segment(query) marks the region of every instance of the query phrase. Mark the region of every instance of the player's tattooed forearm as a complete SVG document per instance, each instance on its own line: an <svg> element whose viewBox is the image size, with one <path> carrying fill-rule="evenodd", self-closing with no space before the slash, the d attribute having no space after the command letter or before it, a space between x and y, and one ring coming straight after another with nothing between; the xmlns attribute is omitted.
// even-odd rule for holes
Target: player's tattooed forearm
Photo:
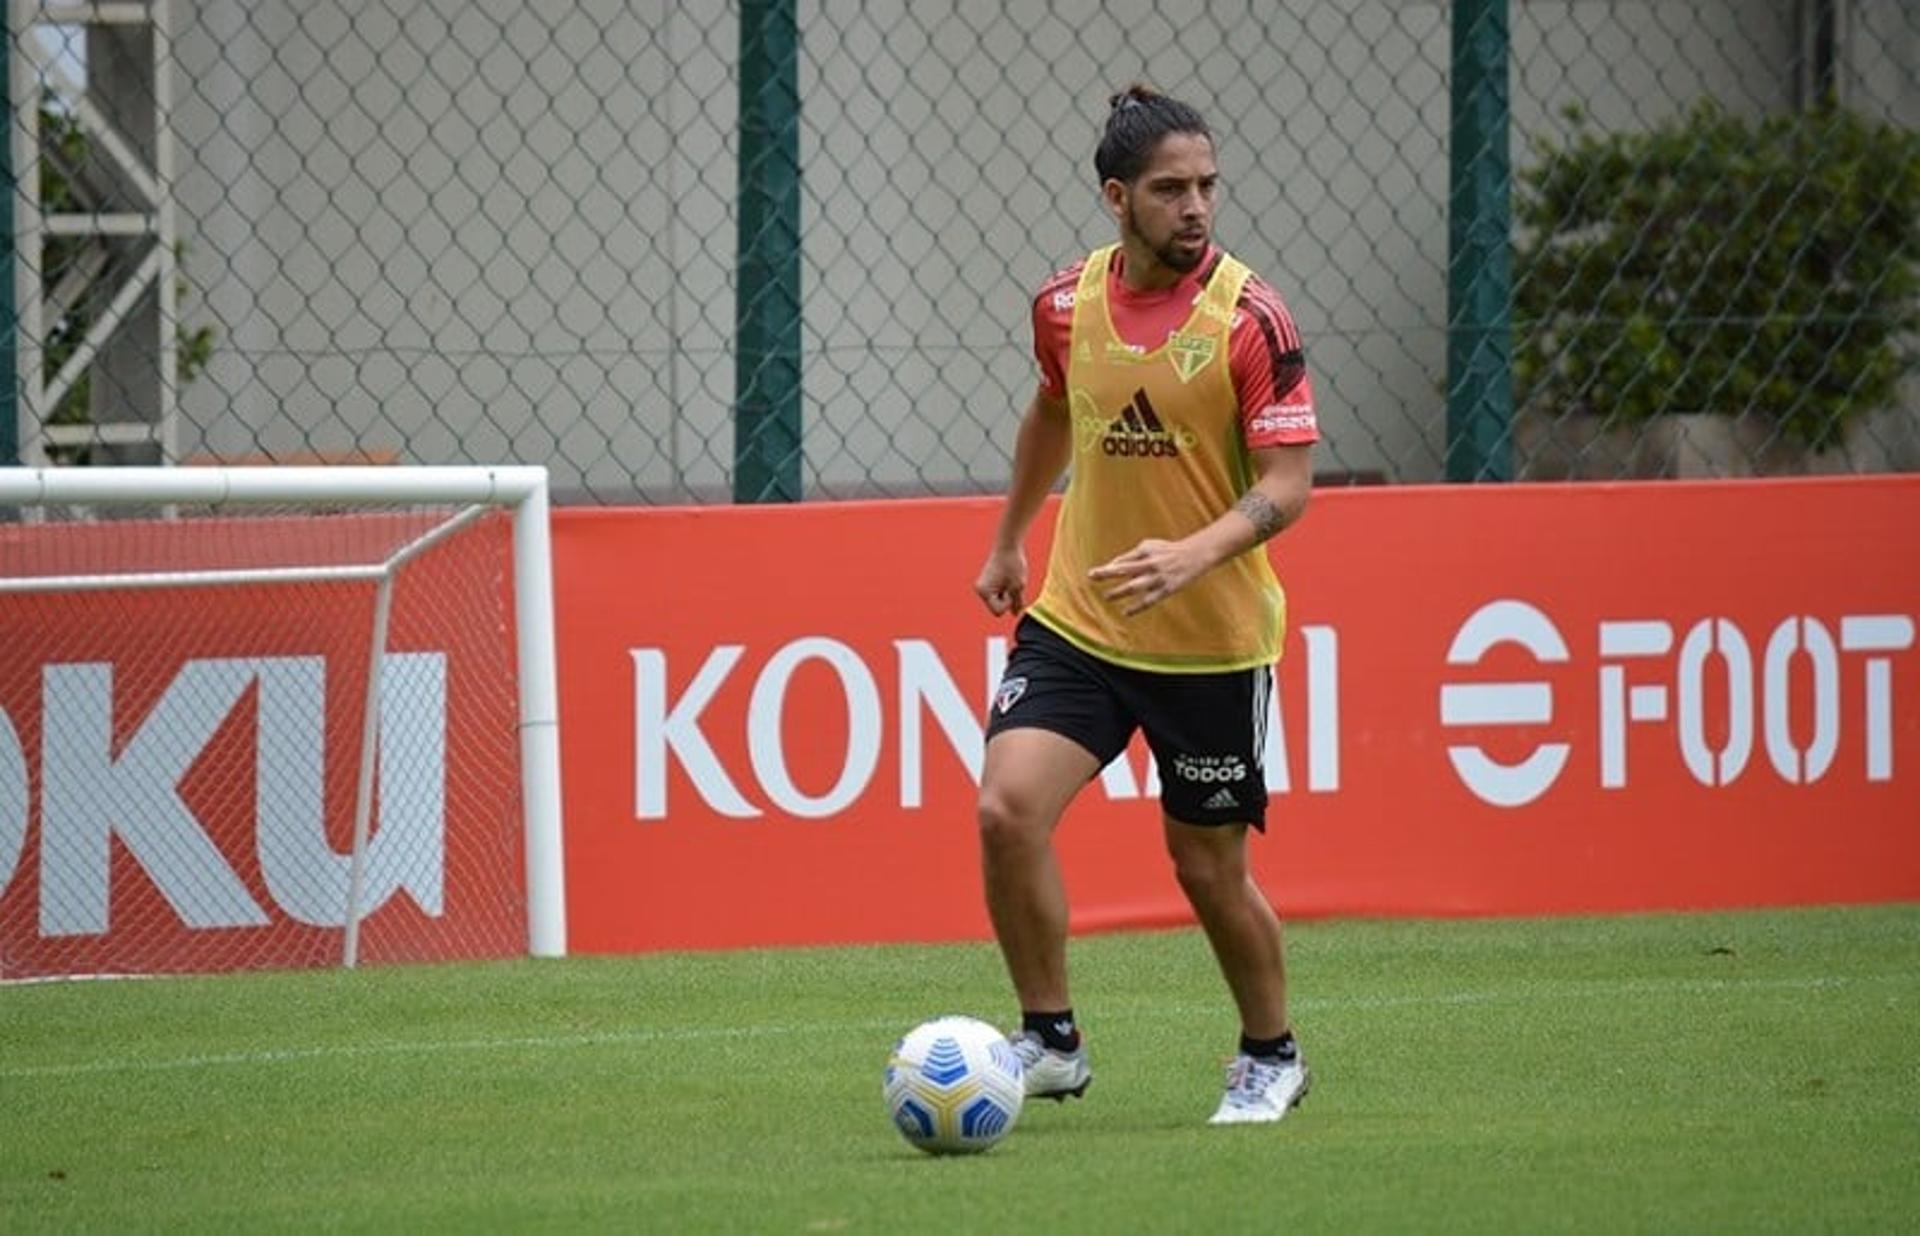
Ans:
<svg viewBox="0 0 1920 1236"><path fill-rule="evenodd" d="M1245 494L1236 504L1234 509L1249 520L1255 529L1257 542L1264 542L1278 533L1285 525L1286 521L1282 513L1262 491L1255 489Z"/></svg>

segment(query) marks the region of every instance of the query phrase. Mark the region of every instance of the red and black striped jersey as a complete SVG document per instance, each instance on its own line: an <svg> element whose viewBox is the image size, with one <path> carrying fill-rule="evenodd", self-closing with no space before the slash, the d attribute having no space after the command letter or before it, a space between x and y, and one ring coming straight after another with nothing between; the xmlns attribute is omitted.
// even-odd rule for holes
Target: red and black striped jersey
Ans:
<svg viewBox="0 0 1920 1236"><path fill-rule="evenodd" d="M1279 294L1257 275L1249 278L1239 298L1229 341L1229 367L1240 408L1243 438L1248 449L1313 443L1319 439L1315 408L1298 329ZM1219 267L1222 251L1216 246L1190 274L1168 289L1139 291L1128 288L1120 275L1119 253L1108 279L1108 301L1116 335L1143 353L1161 345L1183 322ZM1049 400L1065 398L1068 345L1076 288L1085 264L1084 259L1052 275L1042 284L1032 306L1035 357L1040 371L1039 394Z"/></svg>

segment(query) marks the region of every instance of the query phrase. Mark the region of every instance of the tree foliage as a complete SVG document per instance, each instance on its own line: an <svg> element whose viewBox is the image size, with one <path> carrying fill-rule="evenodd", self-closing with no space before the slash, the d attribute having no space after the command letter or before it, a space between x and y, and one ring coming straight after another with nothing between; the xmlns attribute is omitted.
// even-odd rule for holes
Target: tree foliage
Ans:
<svg viewBox="0 0 1920 1236"><path fill-rule="evenodd" d="M1910 343L1920 320L1920 134L1833 107L1748 121L1708 103L1647 132L1599 134L1575 111L1573 137L1562 147L1535 142L1536 165L1521 177L1515 213L1523 239L1515 257L1516 395L1520 405L1559 414L1583 411L1630 424L1665 413L1704 412L1767 417L1784 437L1818 450L1836 443L1850 419L1893 401L1899 380L1916 366Z"/></svg>

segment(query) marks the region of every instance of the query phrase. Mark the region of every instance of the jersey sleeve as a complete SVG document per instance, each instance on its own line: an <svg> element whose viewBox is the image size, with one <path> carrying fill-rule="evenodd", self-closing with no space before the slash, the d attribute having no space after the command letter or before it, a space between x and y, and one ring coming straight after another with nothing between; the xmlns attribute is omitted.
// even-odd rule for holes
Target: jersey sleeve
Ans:
<svg viewBox="0 0 1920 1236"><path fill-rule="evenodd" d="M1039 396L1050 401L1065 399L1067 391L1067 368L1073 307L1082 264L1055 273L1043 284L1032 305L1033 350L1039 373Z"/></svg>
<svg viewBox="0 0 1920 1236"><path fill-rule="evenodd" d="M1288 310L1273 289L1258 278L1250 278L1243 289L1229 343L1229 367L1239 403L1243 441L1250 450L1318 442L1317 416L1298 331Z"/></svg>

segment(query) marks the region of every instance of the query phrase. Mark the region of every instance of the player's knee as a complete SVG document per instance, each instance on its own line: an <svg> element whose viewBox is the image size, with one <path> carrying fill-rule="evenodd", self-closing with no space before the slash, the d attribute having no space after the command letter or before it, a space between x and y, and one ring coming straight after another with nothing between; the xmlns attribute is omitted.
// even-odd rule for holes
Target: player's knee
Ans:
<svg viewBox="0 0 1920 1236"><path fill-rule="evenodd" d="M1178 846L1170 849L1178 883L1191 900L1209 902L1235 895L1244 887L1247 873L1243 855L1218 847Z"/></svg>
<svg viewBox="0 0 1920 1236"><path fill-rule="evenodd" d="M1004 852L1031 847L1045 841L1048 831L1047 823L1036 805L1018 793L1000 786L988 785L982 787L977 806L977 817L983 845L991 852Z"/></svg>

